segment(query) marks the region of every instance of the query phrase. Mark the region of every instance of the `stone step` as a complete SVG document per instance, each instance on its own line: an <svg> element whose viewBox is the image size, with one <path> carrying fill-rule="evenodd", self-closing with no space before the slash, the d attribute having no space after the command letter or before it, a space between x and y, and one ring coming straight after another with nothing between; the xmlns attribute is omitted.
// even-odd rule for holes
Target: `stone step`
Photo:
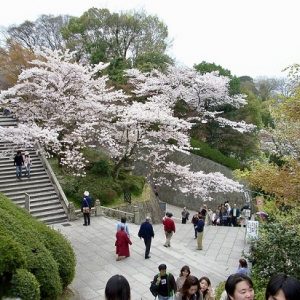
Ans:
<svg viewBox="0 0 300 300"><path fill-rule="evenodd" d="M35 211L37 212L32 211L32 215L35 217L40 218L38 219L50 217L54 218L59 215L65 215L63 208L57 208L59 209L55 209L47 211Z"/></svg>
<svg viewBox="0 0 300 300"><path fill-rule="evenodd" d="M4 189L14 188L15 187L24 189L33 185L35 185L38 187L45 184L45 183L49 184L50 182L49 178L39 178L29 179L26 177L22 178L24 179L18 180L20 179L14 179L16 180L5 183L5 185Z"/></svg>
<svg viewBox="0 0 300 300"><path fill-rule="evenodd" d="M16 178L16 173L14 169L14 172L0 173L0 181L5 180L12 179L10 180L15 180ZM34 169L33 171L31 168L31 178L39 177L39 175L41 179L44 176L48 176L45 170ZM25 170L21 170L24 171L21 173L25 174Z"/></svg>
<svg viewBox="0 0 300 300"><path fill-rule="evenodd" d="M53 186L49 184L47 184L47 185L36 188L37 187L32 186L25 190L24 189L20 190L13 190L2 192L9 198L14 199L14 196L24 195L26 193L30 195L32 197L35 193L42 192L51 192L55 191Z"/></svg>
<svg viewBox="0 0 300 300"><path fill-rule="evenodd" d="M63 223L68 222L67 216L64 214L58 214L60 215L52 216L44 216L40 218L37 218L41 221L48 224L49 225L59 223Z"/></svg>
<svg viewBox="0 0 300 300"><path fill-rule="evenodd" d="M9 198L15 203L21 207L25 207L25 192L30 196L31 215L43 222L50 224L58 223L67 221L67 217L64 210L57 193L47 173L39 155L33 147L26 147L11 143L0 141L0 192L4 193ZM29 178L23 176L21 180L16 178L16 167L12 164L17 150L21 150L23 152L28 151L30 155L32 164L31 167L31 177ZM0 126L16 126L17 124L16 120L10 117L5 117L0 112ZM22 169L22 174L25 174L25 166Z"/></svg>
<svg viewBox="0 0 300 300"><path fill-rule="evenodd" d="M47 191L33 194L30 195L31 202L41 202L49 200L49 201L52 200L58 199L58 197L54 189L53 190L52 192ZM14 196L12 200L17 204L22 203L25 201L25 196L21 194L22 195Z"/></svg>
<svg viewBox="0 0 300 300"><path fill-rule="evenodd" d="M3 183L3 185L7 185L11 183L16 183L16 177L15 172L14 174L7 176L0 175L0 187ZM47 179L50 182L49 177L45 171L43 172L38 173L40 174L32 173L31 171L31 174L30 179L29 179L31 183L34 182L36 181L34 180L43 180ZM26 180L27 177L24 176L25 177L21 179L23 180ZM23 175L25 172L26 171L23 171Z"/></svg>
<svg viewBox="0 0 300 300"><path fill-rule="evenodd" d="M16 173L16 168L15 166L9 167L11 166L0 166L0 175L3 174L8 173L8 172L12 174L13 173L17 174ZM34 164L36 165L32 165L30 168L31 171L37 170L38 171L45 170L44 166L41 164ZM22 170L25 170L25 167L22 167Z"/></svg>
<svg viewBox="0 0 300 300"><path fill-rule="evenodd" d="M48 204L43 203L43 205L35 205L31 204L30 207L30 211L33 215L34 214L40 213L47 212L55 210L62 210L64 213L64 211L61 206L60 202L59 201L55 203L46 203Z"/></svg>

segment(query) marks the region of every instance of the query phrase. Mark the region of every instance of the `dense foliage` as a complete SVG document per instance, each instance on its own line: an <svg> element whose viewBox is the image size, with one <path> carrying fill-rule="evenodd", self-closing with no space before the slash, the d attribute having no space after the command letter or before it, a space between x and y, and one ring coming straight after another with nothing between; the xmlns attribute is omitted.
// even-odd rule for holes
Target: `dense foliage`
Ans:
<svg viewBox="0 0 300 300"><path fill-rule="evenodd" d="M124 192L129 192L134 196L140 195L143 191L145 182L145 178L141 176L130 175L125 169L121 169L118 179L113 178L113 163L109 158L109 157L99 150L88 148L84 150L84 156L89 162L86 171L86 176L83 177L73 176L69 174L59 167L56 159L51 159L50 162L67 197L74 202L77 207L79 207L81 203L83 192L87 189L90 193L93 201L99 199L102 205L109 205L120 199L123 199Z"/></svg>
<svg viewBox="0 0 300 300"><path fill-rule="evenodd" d="M55 299L61 294L63 289L71 283L75 274L75 255L70 244L62 235L33 218L26 212L12 203L5 197L0 195L0 212L1 216L0 223L0 283L1 281L0 295L11 295L19 297L23 299Z"/></svg>

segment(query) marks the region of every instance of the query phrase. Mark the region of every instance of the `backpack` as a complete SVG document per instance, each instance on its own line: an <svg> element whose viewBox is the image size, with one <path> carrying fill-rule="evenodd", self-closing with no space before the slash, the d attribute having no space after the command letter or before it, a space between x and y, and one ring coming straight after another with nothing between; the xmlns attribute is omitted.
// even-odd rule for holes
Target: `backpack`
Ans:
<svg viewBox="0 0 300 300"><path fill-rule="evenodd" d="M150 287L149 289L153 296L156 297L157 297L158 293L158 286L157 286L155 281L151 281Z"/></svg>
<svg viewBox="0 0 300 300"><path fill-rule="evenodd" d="M151 280L150 288L149 289L153 296L156 297L158 296L158 293L159 285L156 285L156 283L159 276L160 278L160 274L156 274L154 278L152 282ZM170 278L169 273L166 273L167 277L168 291L170 288L170 284L169 280ZM176 289L175 290L176 292Z"/></svg>

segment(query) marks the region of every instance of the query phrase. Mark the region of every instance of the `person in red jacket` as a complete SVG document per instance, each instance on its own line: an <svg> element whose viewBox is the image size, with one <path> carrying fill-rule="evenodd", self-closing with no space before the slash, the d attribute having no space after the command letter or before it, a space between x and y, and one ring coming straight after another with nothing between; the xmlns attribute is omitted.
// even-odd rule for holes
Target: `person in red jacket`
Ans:
<svg viewBox="0 0 300 300"><path fill-rule="evenodd" d="M132 243L124 229L125 228L123 224L122 224L120 229L116 234L116 242L115 242L117 258L115 259L118 261L130 256L129 247L129 245L132 245Z"/></svg>
<svg viewBox="0 0 300 300"><path fill-rule="evenodd" d="M164 245L165 247L169 247L171 246L170 243L173 233L175 233L175 223L173 219L172 218L173 215L172 214L167 212L165 218L164 216L163 221L164 229L166 237L166 241Z"/></svg>

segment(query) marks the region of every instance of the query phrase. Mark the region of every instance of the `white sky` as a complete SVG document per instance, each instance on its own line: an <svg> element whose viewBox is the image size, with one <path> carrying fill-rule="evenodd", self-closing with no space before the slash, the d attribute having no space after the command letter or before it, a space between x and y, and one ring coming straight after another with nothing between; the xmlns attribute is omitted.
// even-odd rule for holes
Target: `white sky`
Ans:
<svg viewBox="0 0 300 300"><path fill-rule="evenodd" d="M300 63L299 13L300 1L295 0L165 0L61 0L10 0L0 4L0 26L8 26L14 24L19 24L26 20L34 21L42 14L68 14L74 16L79 16L85 11L92 7L107 8L111 11L119 12L133 9L138 10L143 9L149 14L155 14L166 23L169 29L169 35L174 43L168 53L179 62L189 66L202 61L213 62L231 70L232 74L239 76L248 75L253 77L262 76L276 77L283 76L282 69L294 63Z"/></svg>

